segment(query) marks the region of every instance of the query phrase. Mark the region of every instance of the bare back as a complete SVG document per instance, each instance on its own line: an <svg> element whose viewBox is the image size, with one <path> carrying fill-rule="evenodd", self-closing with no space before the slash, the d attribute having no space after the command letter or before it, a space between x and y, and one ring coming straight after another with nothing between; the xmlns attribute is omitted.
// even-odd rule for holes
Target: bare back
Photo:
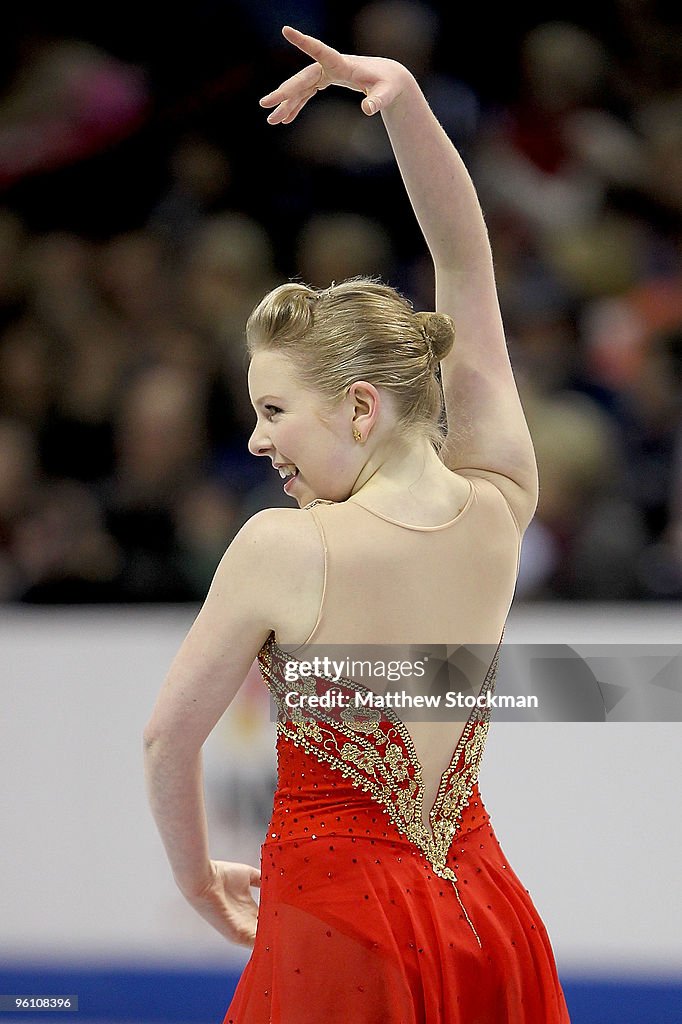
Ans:
<svg viewBox="0 0 682 1024"><path fill-rule="evenodd" d="M469 478L469 496L454 518L435 526L423 526L400 522L361 504L361 495L340 503L317 502L308 508L320 534L324 551L324 583L316 623L303 645L284 633L277 636L278 645L299 659L306 645L411 645L488 645L493 653L499 643L516 585L521 537L504 495L487 479ZM432 805L442 776L457 745L467 717L464 713L461 723L410 721L407 726L423 771L425 810Z"/></svg>

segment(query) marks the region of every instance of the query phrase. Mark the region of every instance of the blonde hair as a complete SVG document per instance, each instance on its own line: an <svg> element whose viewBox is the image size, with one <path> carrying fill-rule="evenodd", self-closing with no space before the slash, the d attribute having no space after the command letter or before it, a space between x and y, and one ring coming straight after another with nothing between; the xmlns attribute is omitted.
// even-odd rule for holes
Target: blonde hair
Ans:
<svg viewBox="0 0 682 1024"><path fill-rule="evenodd" d="M438 422L442 411L441 388L436 374L439 363L451 349L455 335L453 320L445 314L414 311L410 302L393 288L369 277L356 277L322 290L299 283L283 284L267 294L253 311L246 325L247 348L250 355L261 349L275 350L288 356L296 365L302 383L326 397L332 405L341 400L355 381L364 380L390 393L394 401L401 429L408 434L417 429L436 444L442 437Z"/></svg>

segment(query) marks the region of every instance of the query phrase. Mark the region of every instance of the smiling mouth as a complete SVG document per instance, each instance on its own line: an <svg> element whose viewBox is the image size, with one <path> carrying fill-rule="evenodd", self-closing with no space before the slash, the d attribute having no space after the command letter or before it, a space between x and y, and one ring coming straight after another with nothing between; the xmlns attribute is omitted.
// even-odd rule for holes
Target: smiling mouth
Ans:
<svg viewBox="0 0 682 1024"><path fill-rule="evenodd" d="M285 466L277 467L279 474L282 479L290 478L296 476L299 472L297 467L293 465L287 465Z"/></svg>

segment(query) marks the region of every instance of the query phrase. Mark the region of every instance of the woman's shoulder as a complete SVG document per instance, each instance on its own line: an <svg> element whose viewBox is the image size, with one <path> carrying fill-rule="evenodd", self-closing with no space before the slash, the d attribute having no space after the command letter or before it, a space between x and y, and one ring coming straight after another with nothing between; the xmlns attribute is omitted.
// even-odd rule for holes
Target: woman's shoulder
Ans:
<svg viewBox="0 0 682 1024"><path fill-rule="evenodd" d="M241 568L241 587L259 606L278 637L297 638L307 636L317 616L324 586L325 568L325 552L319 530L312 515L304 509L267 508L251 516L242 527L230 546L239 546L239 564Z"/></svg>
<svg viewBox="0 0 682 1024"><path fill-rule="evenodd" d="M242 545L252 545L255 556L276 558L280 563L294 562L301 567L301 559L307 554L311 555L320 548L319 532L312 517L306 509L280 508L274 507L264 509L251 516L243 525L236 537Z"/></svg>
<svg viewBox="0 0 682 1024"><path fill-rule="evenodd" d="M479 496L489 495L504 509L510 517L518 534L522 536L534 515L538 500L537 492L533 493L524 490L512 480L499 473L476 468L458 470L458 475L475 486Z"/></svg>

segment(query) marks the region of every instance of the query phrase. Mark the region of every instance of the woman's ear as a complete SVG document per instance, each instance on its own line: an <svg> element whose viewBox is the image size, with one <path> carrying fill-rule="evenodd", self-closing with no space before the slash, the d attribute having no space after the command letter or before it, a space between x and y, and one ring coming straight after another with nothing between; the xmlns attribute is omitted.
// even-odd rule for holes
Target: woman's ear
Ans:
<svg viewBox="0 0 682 1024"><path fill-rule="evenodd" d="M352 426L354 430L359 432L365 442L377 419L381 405L381 399L377 388L369 382L363 381L358 381L353 383L349 389L349 397L351 401L352 417Z"/></svg>

